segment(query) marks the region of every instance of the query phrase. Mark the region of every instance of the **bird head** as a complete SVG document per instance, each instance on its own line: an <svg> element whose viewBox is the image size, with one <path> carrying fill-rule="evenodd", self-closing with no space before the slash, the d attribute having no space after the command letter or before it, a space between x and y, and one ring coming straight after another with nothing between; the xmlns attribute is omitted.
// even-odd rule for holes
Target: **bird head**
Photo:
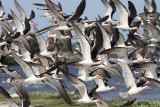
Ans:
<svg viewBox="0 0 160 107"><path fill-rule="evenodd" d="M144 88L149 89L153 89L151 87L147 86Z"/></svg>
<svg viewBox="0 0 160 107"><path fill-rule="evenodd" d="M97 99L97 103L100 103L102 101L98 100Z"/></svg>
<svg viewBox="0 0 160 107"><path fill-rule="evenodd" d="M118 88L114 87L113 86L113 90L116 90Z"/></svg>
<svg viewBox="0 0 160 107"><path fill-rule="evenodd" d="M15 70L14 73L14 74L18 74Z"/></svg>

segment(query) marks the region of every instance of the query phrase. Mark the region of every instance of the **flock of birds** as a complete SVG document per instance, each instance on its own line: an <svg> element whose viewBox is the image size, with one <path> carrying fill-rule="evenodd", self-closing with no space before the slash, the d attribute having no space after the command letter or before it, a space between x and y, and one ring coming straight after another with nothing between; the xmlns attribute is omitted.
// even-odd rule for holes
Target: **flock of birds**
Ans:
<svg viewBox="0 0 160 107"><path fill-rule="evenodd" d="M0 72L1 75L6 74L12 76L5 81L13 86L10 90L13 93L8 93L4 88L0 86L0 92L13 107L17 107L21 106L12 100L12 97L19 97L22 101L22 107L30 107L30 99L28 94L24 87L26 87L30 84L47 84L57 90L57 91L67 104L72 105L72 102L68 94L73 94L79 92L81 98L73 102L78 104L89 103L96 103L98 107L109 107L106 101L104 101L97 93L102 93L107 91L116 89L116 87L107 85L111 77L108 72L112 73L115 76L124 80L128 92L119 92L120 97L129 99L129 101L124 104L119 106L128 106L134 103L136 99L130 100L130 96L137 94L145 89L152 89L146 84L151 84L160 89L160 82L158 70L160 50L159 46L160 38L160 29L159 31L160 24L159 15L155 1L150 2L145 0L146 5L144 5L144 13L138 14L134 4L130 1L128 1L128 11L126 8L119 0L101 0L105 8L106 8L104 17L98 16L95 21L90 21L87 17L83 18L80 18L84 11L86 6L86 0L82 0L73 14L69 15L64 12L60 3L57 5L50 0L46 0L46 4L35 3L34 5L38 6L40 11L47 11L42 17L49 18L52 25L40 30L37 29L36 24L33 20L35 16L33 9L29 18L27 18L26 14L18 2L14 0L16 8L17 8L21 19L19 19L15 13L11 9L11 14L8 14L8 18L4 18L4 9L2 4L0 1L0 23L2 30L0 38L0 57L1 55ZM26 76L19 72L11 70L8 65L4 65L4 59L8 56L13 57L15 61L19 64ZM75 87L76 91L69 93L66 90L67 86L60 75L64 75ZM74 66L79 68L78 72L78 76L72 75L68 68L69 65ZM87 88L86 81L95 81L95 87L92 91L88 92ZM120 21L114 20L112 16L113 16L117 9L119 11ZM31 28L33 26L35 33L35 39L27 35ZM34 49L30 45L31 38L38 42L38 46ZM58 43L64 43L68 50L64 51L58 47ZM79 39L74 49L71 40ZM48 31L47 42L42 35ZM134 78L134 74L141 74L138 78ZM73 31L75 32L76 36L72 36ZM128 33L123 35L122 31Z"/></svg>

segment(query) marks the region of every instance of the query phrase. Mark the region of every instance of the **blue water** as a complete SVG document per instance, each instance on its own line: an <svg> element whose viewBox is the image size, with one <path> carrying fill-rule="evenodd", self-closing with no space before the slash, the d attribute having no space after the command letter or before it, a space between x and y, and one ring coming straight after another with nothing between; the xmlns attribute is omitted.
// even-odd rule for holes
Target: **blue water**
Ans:
<svg viewBox="0 0 160 107"><path fill-rule="evenodd" d="M117 98L120 98L118 93L127 91L127 88L125 86L124 80L119 78L115 76L110 73L111 77L108 84L111 86L114 86L118 88L115 90L110 91L98 94L104 99L109 100L113 100ZM160 100L159 91L160 90L150 85L147 86L149 86L153 89L151 90L145 90L136 95L131 96L131 98L137 98L137 100L142 100L149 99L156 100ZM38 92L36 91L46 92L55 93L56 91L56 90L46 84L32 84L28 86L30 87L23 87L25 88L27 92ZM63 79L67 86L67 91L70 92L75 90L75 89L71 82L69 81L62 75ZM89 81L91 82L86 82L87 88L88 86L88 91L89 91L95 87L95 81ZM23 75L25 75L22 70L21 67L17 66L11 66L10 69L14 69L15 70ZM73 75L77 75L78 71L78 69L72 66L69 66L69 70ZM8 92L12 86L13 85L11 85L7 83L0 83L0 85L6 89ZM10 76L5 74L1 74L0 77L0 81L6 81ZM138 73L137 75L134 76L138 76Z"/></svg>

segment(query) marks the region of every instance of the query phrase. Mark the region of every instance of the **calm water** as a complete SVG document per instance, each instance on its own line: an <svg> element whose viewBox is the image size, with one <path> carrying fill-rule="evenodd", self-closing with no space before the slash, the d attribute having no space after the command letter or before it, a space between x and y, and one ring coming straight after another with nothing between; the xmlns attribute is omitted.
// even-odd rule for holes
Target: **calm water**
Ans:
<svg viewBox="0 0 160 107"><path fill-rule="evenodd" d="M119 98L119 94L117 93L122 92L123 92L127 91L127 87L126 89L125 84L123 80L118 78L118 77L115 76L110 73L110 74L112 78L110 79L108 84L111 86L116 86L117 88L117 90L107 91L109 92L100 93L100 96L105 99L108 100L114 100L115 98ZM160 98L159 89L156 88L150 85L149 86L153 89L151 90L145 90L138 94L139 95L134 95L130 98L137 98L137 100L151 99L156 100L160 100ZM37 92L35 91L48 92L53 93L57 91L46 84L32 84L30 85L28 86L30 87L25 87L25 89L29 92ZM68 93L70 91L76 90L75 89L71 82L69 81L62 75L62 78L63 76L65 82L67 85L67 89ZM89 82L86 82L86 83L88 87L88 91L89 91L95 87L95 82L93 81ZM24 75L23 71L22 70L19 66L11 66L10 68L15 70L23 75ZM0 83L0 85L6 89L8 92L12 86L10 84L4 83ZM72 74L77 75L78 69L74 67L70 66L69 65L69 69ZM5 74L1 74L0 77L0 81L5 81L11 76L9 76ZM139 75L134 75L137 76Z"/></svg>

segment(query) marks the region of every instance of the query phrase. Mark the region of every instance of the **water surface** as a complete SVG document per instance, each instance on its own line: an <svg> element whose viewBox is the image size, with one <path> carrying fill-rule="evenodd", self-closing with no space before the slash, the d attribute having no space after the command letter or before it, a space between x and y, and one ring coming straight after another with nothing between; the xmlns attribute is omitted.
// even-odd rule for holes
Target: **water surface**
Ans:
<svg viewBox="0 0 160 107"><path fill-rule="evenodd" d="M119 78L115 76L110 73L111 77L108 84L111 86L114 86L118 88L115 90L110 91L102 93L100 93L100 96L105 99L108 100L113 100L117 98L119 98L119 92L123 92L127 91L127 88L125 86L124 80ZM137 98L137 100L142 100L149 99L156 100L160 100L160 98L159 89L156 88L150 85L147 86L149 86L153 89L151 90L145 90L136 95L134 95L130 98ZM54 93L57 91L48 85L46 84L32 84L27 87L25 87L26 91L30 93L31 92L35 92L39 91L42 92L47 92ZM76 90L75 89L71 82L69 81L62 75L62 76L64 79L64 81L67 85L67 90L68 92L72 91ZM95 81L91 81L89 82L85 82L88 88L88 92L89 91L95 87ZM12 66L9 68L15 70L23 75L25 75L21 67L17 66ZM78 71L78 69L72 66L69 66L69 72L73 74L73 75L77 75ZM0 83L0 85L6 89L8 92L12 86L13 85L11 85L7 83ZM6 81L10 76L5 74L1 74L3 75L0 75L0 81ZM137 74L136 76L138 76Z"/></svg>

